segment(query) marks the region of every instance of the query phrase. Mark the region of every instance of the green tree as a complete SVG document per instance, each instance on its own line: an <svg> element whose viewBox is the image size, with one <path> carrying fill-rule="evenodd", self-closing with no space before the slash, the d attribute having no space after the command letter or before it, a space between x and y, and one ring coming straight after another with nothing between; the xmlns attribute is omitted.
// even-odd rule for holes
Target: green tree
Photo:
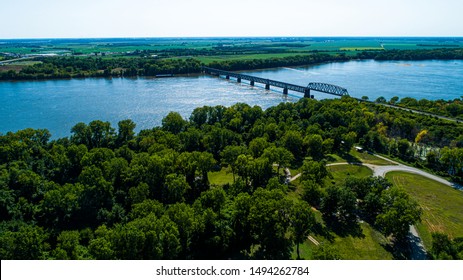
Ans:
<svg viewBox="0 0 463 280"><path fill-rule="evenodd" d="M286 149L282 147L278 147L272 146L266 149L265 149L262 157L266 157L272 165L273 163L277 164L277 174L279 174L281 166L282 167L288 166L291 162L295 161L294 160L294 157L292 153Z"/></svg>
<svg viewBox="0 0 463 280"><path fill-rule="evenodd" d="M282 144L283 148L284 147L293 154L295 158L299 160L303 158L304 154L302 149L303 145L303 139L301 133L297 131L291 130L285 133L281 140Z"/></svg>
<svg viewBox="0 0 463 280"><path fill-rule="evenodd" d="M292 242L288 236L290 224L290 218L292 202L285 197L284 193L279 190L266 190L259 188L254 193L252 197L252 204L249 213L249 220L251 227L251 232L253 236L253 243L259 246L257 251L254 257L261 259L288 259L290 255L290 251Z"/></svg>
<svg viewBox="0 0 463 280"><path fill-rule="evenodd" d="M311 205L318 208L324 195L324 194L323 190L319 184L312 180L306 180L301 182L303 191L302 198L302 199L307 202Z"/></svg>
<svg viewBox="0 0 463 280"><path fill-rule="evenodd" d="M329 186L326 191L326 196L322 199L321 208L321 212L323 213L323 217L326 222L333 226L339 225L343 228L345 227L350 228L357 224L356 223L357 218L356 213L357 208L356 203L356 197L354 192L350 189L336 186Z"/></svg>
<svg viewBox="0 0 463 280"><path fill-rule="evenodd" d="M265 149L270 145L267 141L266 138L261 137L257 137L257 138L252 139L249 144L249 149L251 153L251 154L254 158L258 158L259 157L263 154Z"/></svg>
<svg viewBox="0 0 463 280"><path fill-rule="evenodd" d="M24 223L16 221L0 224L0 258L3 260L39 260L45 258L48 253L50 245L49 245L48 240L49 234L43 230L43 228L33 225L28 225Z"/></svg>
<svg viewBox="0 0 463 280"><path fill-rule="evenodd" d="M307 146L308 151L308 155L312 157L313 159L318 160L322 159L324 155L323 152L324 152L323 145L323 140L321 136L317 134L313 134L305 137L304 141L306 146Z"/></svg>
<svg viewBox="0 0 463 280"><path fill-rule="evenodd" d="M390 104L394 105L399 101L399 97L397 96L395 96L391 98L389 102Z"/></svg>
<svg viewBox="0 0 463 280"><path fill-rule="evenodd" d="M311 180L315 182L320 185L324 185L324 179L330 176L329 172L326 168L325 162L323 161L318 162L310 160L305 160L301 169L302 171L302 180Z"/></svg>
<svg viewBox="0 0 463 280"><path fill-rule="evenodd" d="M226 146L222 152L220 154L222 163L228 165L230 168L233 175L233 180L235 183L235 175L237 171L238 166L236 164L238 156L247 154L246 153L246 148L243 146Z"/></svg>
<svg viewBox="0 0 463 280"><path fill-rule="evenodd" d="M45 225L57 229L69 229L78 225L76 222L81 207L79 200L84 190L84 186L79 183L74 184L66 184L63 186L58 185L54 188L45 193L44 197L40 204L41 208L41 213L43 216L41 219Z"/></svg>
<svg viewBox="0 0 463 280"><path fill-rule="evenodd" d="M198 218L195 214L194 210L191 206L184 203L177 203L172 205L167 209L166 214L169 218L172 221L176 224L179 233L180 251L178 254L179 258L185 259L192 255L192 243L194 242L197 235L199 225L197 220Z"/></svg>
<svg viewBox="0 0 463 280"><path fill-rule="evenodd" d="M184 176L180 176L176 174L169 174L166 178L165 186L163 192L163 202L167 204L171 204L184 201L186 193L191 188L186 181Z"/></svg>
<svg viewBox="0 0 463 280"><path fill-rule="evenodd" d="M57 238L57 246L55 250L55 254L57 254L57 258L59 259L76 260L82 258L79 251L80 243L80 236L78 231L62 231Z"/></svg>
<svg viewBox="0 0 463 280"><path fill-rule="evenodd" d="M127 120L123 120L119 122L118 123L118 132L117 139L116 141L118 146L121 146L128 143L128 141L132 140L134 138L135 134L134 130L136 126L136 125L132 120L128 119Z"/></svg>
<svg viewBox="0 0 463 280"><path fill-rule="evenodd" d="M392 235L400 242L405 240L409 231L409 227L420 220L422 210L417 203L409 197L409 195L403 190L396 187L392 187L382 193L380 202L381 201L383 212L378 215L376 219L376 223L385 235Z"/></svg>
<svg viewBox="0 0 463 280"><path fill-rule="evenodd" d="M98 120L96 120L89 123L88 127L90 131L91 138L90 147L95 148L104 147L108 147L112 145L114 140L115 133L114 132L114 128L112 128L109 122L105 122Z"/></svg>
<svg viewBox="0 0 463 280"><path fill-rule="evenodd" d="M149 186L145 183L141 182L137 187L133 187L129 188L128 195L129 198L132 205L135 204L140 203L146 200L149 196Z"/></svg>
<svg viewBox="0 0 463 280"><path fill-rule="evenodd" d="M176 112L169 112L162 120L162 128L165 130L170 132L174 134L177 134L183 131L186 127L188 123L186 120L184 120L180 114Z"/></svg>
<svg viewBox="0 0 463 280"><path fill-rule="evenodd" d="M407 139L402 139L400 140L399 140L397 144L398 144L398 150L400 158L404 159L408 159L411 155L410 144Z"/></svg>
<svg viewBox="0 0 463 280"><path fill-rule="evenodd" d="M447 260L458 259L458 251L455 245L449 237L445 234L435 232L437 233L432 233L432 246L431 253L435 260L436 259Z"/></svg>
<svg viewBox="0 0 463 280"><path fill-rule="evenodd" d="M322 244L314 251L313 255L313 259L318 260L340 260L341 256L338 250L332 245L325 243L323 244Z"/></svg>
<svg viewBox="0 0 463 280"><path fill-rule="evenodd" d="M310 205L303 201L297 201L293 206L292 210L291 221L291 228L295 243L296 243L297 258L300 259L299 245L304 242L307 238L310 231L314 226L316 222L314 213L312 211Z"/></svg>
<svg viewBox="0 0 463 280"><path fill-rule="evenodd" d="M385 103L388 101L382 96L381 96L377 98L376 101L378 103Z"/></svg>

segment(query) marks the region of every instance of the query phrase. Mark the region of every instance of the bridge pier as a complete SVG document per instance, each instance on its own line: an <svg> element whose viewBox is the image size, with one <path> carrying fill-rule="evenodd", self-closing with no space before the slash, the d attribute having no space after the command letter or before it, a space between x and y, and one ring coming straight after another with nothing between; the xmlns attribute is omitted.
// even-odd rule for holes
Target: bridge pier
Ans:
<svg viewBox="0 0 463 280"><path fill-rule="evenodd" d="M270 86L274 86L283 89L283 94L288 94L288 91L291 90L296 92L300 92L304 94L304 98L314 98L314 96L310 94L312 90L329 94L340 96L348 95L347 89L334 85L323 83L313 82L309 83L306 87L283 82L242 74L211 68L204 66L202 69L205 73L216 76L220 76L224 77L229 80L231 77L236 78L237 82L241 83L242 79L249 81L251 86L254 86L255 82L259 83L264 84L266 90L270 90Z"/></svg>
<svg viewBox="0 0 463 280"><path fill-rule="evenodd" d="M304 98L309 98L313 98L313 96L311 97L310 93L310 89L308 87L306 90L305 88L304 94Z"/></svg>

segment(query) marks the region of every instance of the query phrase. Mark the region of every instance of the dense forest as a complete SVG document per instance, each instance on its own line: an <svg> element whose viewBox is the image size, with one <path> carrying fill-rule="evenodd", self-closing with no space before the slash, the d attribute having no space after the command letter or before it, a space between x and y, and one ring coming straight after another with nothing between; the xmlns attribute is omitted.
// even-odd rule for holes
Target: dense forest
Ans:
<svg viewBox="0 0 463 280"><path fill-rule="evenodd" d="M184 59L159 57L128 57L122 58L84 57L72 56L70 57L46 57L34 58L38 63L27 66L18 71L13 70L5 71L0 71L0 80L41 79L64 78L100 77L116 77L153 76L165 74L189 74L201 72L202 63L193 57ZM240 60L234 59L209 62L206 66L232 71L257 69L288 66L298 66L332 62L339 62L357 59L394 60L453 59L463 59L463 49L434 49L432 50L402 50L380 51L363 51L350 56L343 52L333 54L315 51L306 55L296 55L279 58L253 59Z"/></svg>
<svg viewBox="0 0 463 280"><path fill-rule="evenodd" d="M409 226L420 219L421 209L408 194L381 178L372 177L364 179L349 178L342 184L328 184L326 178L331 177L324 160L331 154L347 155L355 143L359 143L369 150L391 155L457 179L463 178L463 125L343 97L339 99L317 101L303 98L298 103L283 103L265 110L240 103L228 108L221 106L196 108L187 121L174 111L163 117L162 126L135 133L136 124L130 120L120 121L116 130L109 123L96 120L88 124L78 123L72 129L70 137L51 141L47 129L27 129L0 135L0 259L289 259L295 246L299 256L299 246L311 231L326 235L333 231L355 236L359 229L359 218L373 226L399 247L406 243ZM463 243L461 238L450 239L445 234L437 234L431 255L436 258L463 258ZM302 173L300 181L302 192L294 194L291 184L287 184L283 171L285 167L299 168ZM224 168L233 174L233 182L222 185L210 185L209 173ZM327 244L312 254L315 259L337 259L341 256ZM315 219L315 210L321 213L322 220Z"/></svg>
<svg viewBox="0 0 463 280"><path fill-rule="evenodd" d="M463 95L460 99L448 100L431 100L423 99L417 100L413 98L408 97L400 99L398 97L394 97L388 102L391 104L430 113L449 117L458 119L463 121L463 101Z"/></svg>

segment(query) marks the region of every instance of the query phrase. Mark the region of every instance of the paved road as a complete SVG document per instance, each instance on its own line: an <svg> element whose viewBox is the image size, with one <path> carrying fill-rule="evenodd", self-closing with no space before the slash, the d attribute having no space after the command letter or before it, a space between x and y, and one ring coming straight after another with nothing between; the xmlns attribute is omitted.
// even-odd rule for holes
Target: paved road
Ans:
<svg viewBox="0 0 463 280"><path fill-rule="evenodd" d="M463 186L450 182L442 178L416 168L404 165L381 156L375 155L376 156L391 163L391 165L386 165L382 166L370 164L358 163L353 163L356 165L361 165L365 166L369 168L374 172L374 176L378 176L383 177L389 172L394 171L402 171L417 174L431 179L441 183L455 188L463 191ZM426 260L427 258L426 251L423 244L421 239L414 225L411 225L408 237L411 247L411 260ZM331 164L328 164L328 166L342 165L351 164L349 163L335 163Z"/></svg>
<svg viewBox="0 0 463 280"><path fill-rule="evenodd" d="M408 237L410 244L412 253L411 258L413 260L426 260L427 258L427 254L421 239L414 225L411 225L410 228L409 232Z"/></svg>
<svg viewBox="0 0 463 280"><path fill-rule="evenodd" d="M355 165L361 165L365 166L369 168L374 172L373 176L377 176L384 177L388 173L392 171L402 171L417 174L428 178L460 190L463 190L463 186L456 183L450 182L442 178L419 169L401 164L384 157L375 154L376 157L383 159L387 161L391 162L391 165L377 165L362 163L352 163ZM351 163L334 163L333 164L329 164L326 166L345 165Z"/></svg>
<svg viewBox="0 0 463 280"><path fill-rule="evenodd" d="M375 156L391 163L391 165L377 165L362 163L349 163L345 162L341 163L335 163L329 164L326 166L346 165L350 164L355 165L360 165L365 166L369 168L374 172L374 176L384 177L388 172L395 171L400 171L412 173L420 175L436 181L448 186L458 189L463 191L463 186L446 180L442 178L419 169L401 164L379 155L375 155ZM414 225L411 225L408 237L409 241L410 241L412 253L411 258L413 260L426 260L426 251L423 244L421 239ZM290 179L291 181L295 180L301 176L301 174L297 174Z"/></svg>

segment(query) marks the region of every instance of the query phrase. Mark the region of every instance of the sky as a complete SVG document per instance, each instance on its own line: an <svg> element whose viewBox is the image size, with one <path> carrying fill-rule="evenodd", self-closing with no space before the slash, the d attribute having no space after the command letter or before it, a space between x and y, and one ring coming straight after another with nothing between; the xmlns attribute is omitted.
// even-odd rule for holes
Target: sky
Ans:
<svg viewBox="0 0 463 280"><path fill-rule="evenodd" d="M463 36L463 0L269 0L235 0L231 1L203 0L0 0L0 39L25 38L88 38L111 37L229 37L270 36L426 36L459 37Z"/></svg>

